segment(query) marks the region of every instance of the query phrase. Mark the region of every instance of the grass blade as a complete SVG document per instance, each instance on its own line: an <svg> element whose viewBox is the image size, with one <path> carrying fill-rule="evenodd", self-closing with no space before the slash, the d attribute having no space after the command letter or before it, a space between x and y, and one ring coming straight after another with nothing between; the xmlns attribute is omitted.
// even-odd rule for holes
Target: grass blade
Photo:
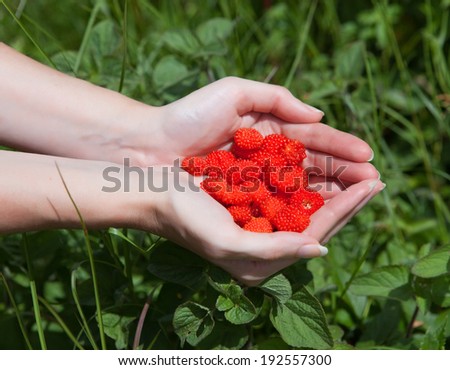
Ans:
<svg viewBox="0 0 450 370"><path fill-rule="evenodd" d="M85 238L85 242L91 270L95 301L96 305L97 318L98 322L101 344L102 349L106 349L106 341L103 322L101 306L99 293L95 266L92 248L89 237L88 231L86 225L82 216L71 194L63 177L59 167L57 163L55 162L56 167L64 187L77 213Z"/></svg>
<svg viewBox="0 0 450 370"><path fill-rule="evenodd" d="M28 242L26 234L23 234L22 244L27 266L28 270L28 275L30 282L30 288L31 292L33 309L35 317L35 321L37 326L38 335L41 347L42 350L46 350L47 346L44 332L41 317L36 286L33 274L32 267L29 256L28 249Z"/></svg>
<svg viewBox="0 0 450 370"><path fill-rule="evenodd" d="M0 271L0 280L2 281L8 296L10 300L17 318L19 326L26 344L28 349L32 350L33 348L30 341L27 331L25 330L25 326L22 319L21 315L11 291L6 280L5 276Z"/></svg>
<svg viewBox="0 0 450 370"><path fill-rule="evenodd" d="M38 297L39 300L52 315L57 321L60 326L66 334L72 341L77 348L81 350L84 350L83 346L80 343L75 337L74 335L67 326L60 316L54 309L44 298L40 297Z"/></svg>
<svg viewBox="0 0 450 370"><path fill-rule="evenodd" d="M3 0L0 0L1 4L3 5L6 10L28 38L36 48L42 55L49 65L50 65L57 70L56 66L50 58L39 45L36 41L31 35L23 24L6 4Z"/></svg>

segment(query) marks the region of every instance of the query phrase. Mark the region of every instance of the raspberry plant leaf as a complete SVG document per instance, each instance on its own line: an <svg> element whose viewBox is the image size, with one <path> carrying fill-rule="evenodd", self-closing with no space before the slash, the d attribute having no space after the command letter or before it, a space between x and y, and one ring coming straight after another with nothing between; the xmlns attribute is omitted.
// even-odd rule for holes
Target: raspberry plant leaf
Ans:
<svg viewBox="0 0 450 370"><path fill-rule="evenodd" d="M358 276L355 278L350 287L349 291L355 295L370 296L377 296L397 299L402 300L406 300L412 297L411 278L408 266L388 266L384 267L378 268L366 274Z"/></svg>
<svg viewBox="0 0 450 370"><path fill-rule="evenodd" d="M423 278L432 278L447 274L450 274L450 245L437 249L426 256L418 260L412 267L411 272L416 276Z"/></svg>
<svg viewBox="0 0 450 370"><path fill-rule="evenodd" d="M235 325L230 323L226 321L221 321L217 320L211 333L204 339L200 342L196 349L214 349L218 350L233 349L241 349L248 342L249 336L248 331L245 325Z"/></svg>
<svg viewBox="0 0 450 370"><path fill-rule="evenodd" d="M135 317L122 316L114 313L104 313L102 316L105 334L109 337L115 340L116 349L125 349L128 347L129 331L129 324L137 318Z"/></svg>
<svg viewBox="0 0 450 370"><path fill-rule="evenodd" d="M292 288L290 283L288 279L282 274L277 274L264 282L260 285L260 289L271 296L278 300L280 303L284 303L291 298L292 294Z"/></svg>
<svg viewBox="0 0 450 370"><path fill-rule="evenodd" d="M208 266L207 262L198 256L171 242L167 241L156 247L151 255L149 263L147 267L149 271L160 279L185 286L192 289L196 289L204 285L206 281L205 272Z"/></svg>
<svg viewBox="0 0 450 370"><path fill-rule="evenodd" d="M293 294L291 298L284 303L276 302L273 306L270 314L270 318L273 324L285 342L293 347L319 349L328 349L333 345L333 341L322 306L316 298L304 287Z"/></svg>
<svg viewBox="0 0 450 370"><path fill-rule="evenodd" d="M225 318L231 323L237 325L249 323L255 319L259 314L263 300L263 296L252 290L248 290L248 296L244 295L244 290L236 284L231 284L226 287L224 294L219 295L216 302L216 308L220 311L225 311Z"/></svg>
<svg viewBox="0 0 450 370"><path fill-rule="evenodd" d="M210 334L213 329L215 323L211 312L208 308L193 302L186 302L178 307L174 313L173 324L175 332L180 339L182 347L186 341L193 346L197 345L202 340Z"/></svg>

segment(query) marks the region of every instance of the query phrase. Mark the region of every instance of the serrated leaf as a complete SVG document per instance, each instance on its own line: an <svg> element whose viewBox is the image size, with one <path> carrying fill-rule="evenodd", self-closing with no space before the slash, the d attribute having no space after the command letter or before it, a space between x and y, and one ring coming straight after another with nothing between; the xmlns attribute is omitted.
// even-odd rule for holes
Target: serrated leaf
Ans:
<svg viewBox="0 0 450 370"><path fill-rule="evenodd" d="M388 266L376 269L366 274L356 277L349 289L351 293L364 296L378 296L398 299L403 300L409 299L412 295L412 291L410 281L409 269L405 266Z"/></svg>
<svg viewBox="0 0 450 370"><path fill-rule="evenodd" d="M175 283L194 289L200 287L206 280L204 272L207 267L207 263L198 256L189 251L170 242L164 242L157 246L151 255L149 263L147 267L150 272L159 278L167 281Z"/></svg>
<svg viewBox="0 0 450 370"><path fill-rule="evenodd" d="M204 339L200 342L196 349L213 349L217 350L234 349L240 349L247 343L248 339L248 332L245 325L236 326L226 321L217 321L214 326L212 332Z"/></svg>
<svg viewBox="0 0 450 370"><path fill-rule="evenodd" d="M264 282L264 283L260 285L260 289L277 299L280 303L284 303L291 298L292 294L292 290L291 285L288 279L282 274L277 274Z"/></svg>
<svg viewBox="0 0 450 370"><path fill-rule="evenodd" d="M445 333L450 314L450 311L446 311L438 315L428 328L422 341L420 349L425 350L444 350L445 348L446 338Z"/></svg>
<svg viewBox="0 0 450 370"><path fill-rule="evenodd" d="M129 333L129 324L136 319L133 317L121 316L117 314L111 313L103 313L102 318L104 327L104 331L107 336L115 340L116 349L126 349L128 345Z"/></svg>
<svg viewBox="0 0 450 370"><path fill-rule="evenodd" d="M273 306L270 316L272 322L284 341L290 345L296 347L319 349L325 349L330 348L333 344L333 340L329 329L327 323L324 311L318 300L304 288L294 293L290 299L284 303L278 303Z"/></svg>
<svg viewBox="0 0 450 370"><path fill-rule="evenodd" d="M186 302L178 307L174 313L173 324L175 332L181 340L181 344L182 346L186 340L192 347L196 345L202 340L210 334L214 326L214 321L211 313L208 308L193 302Z"/></svg>
<svg viewBox="0 0 450 370"><path fill-rule="evenodd" d="M218 310L223 312L231 309L234 305L233 301L229 298L222 295L219 295L216 301L216 303L215 305Z"/></svg>
<svg viewBox="0 0 450 370"><path fill-rule="evenodd" d="M442 275L450 273L450 245L445 247L437 249L428 255L418 260L413 266L411 272L415 275L422 278L433 278Z"/></svg>
<svg viewBox="0 0 450 370"><path fill-rule="evenodd" d="M225 312L225 318L233 324L238 325L249 323L257 317L257 310L253 304L246 296L242 295L238 301L233 302L233 307Z"/></svg>

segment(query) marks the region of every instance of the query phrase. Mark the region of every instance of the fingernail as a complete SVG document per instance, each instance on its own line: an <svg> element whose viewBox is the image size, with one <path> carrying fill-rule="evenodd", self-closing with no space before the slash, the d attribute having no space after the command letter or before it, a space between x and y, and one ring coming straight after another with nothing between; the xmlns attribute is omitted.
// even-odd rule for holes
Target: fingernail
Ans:
<svg viewBox="0 0 450 370"><path fill-rule="evenodd" d="M382 183L382 187L383 186L381 190L384 190L382 189L386 188L386 183Z"/></svg>
<svg viewBox="0 0 450 370"><path fill-rule="evenodd" d="M378 176L378 180L380 180L381 176L380 172L378 171L377 170Z"/></svg>
<svg viewBox="0 0 450 370"><path fill-rule="evenodd" d="M379 180L375 180L369 183L369 187L370 191L374 191L373 190L377 184L378 184Z"/></svg>
<svg viewBox="0 0 450 370"><path fill-rule="evenodd" d="M298 257L303 258L311 258L315 257L324 256L328 253L328 249L326 247L319 245L305 245L300 248L298 252Z"/></svg>
<svg viewBox="0 0 450 370"><path fill-rule="evenodd" d="M322 113L320 114L324 115L324 112L310 105L306 104L305 105L308 109L317 113Z"/></svg>
<svg viewBox="0 0 450 370"><path fill-rule="evenodd" d="M374 158L374 152L372 149L372 153L369 159L368 160L370 163Z"/></svg>

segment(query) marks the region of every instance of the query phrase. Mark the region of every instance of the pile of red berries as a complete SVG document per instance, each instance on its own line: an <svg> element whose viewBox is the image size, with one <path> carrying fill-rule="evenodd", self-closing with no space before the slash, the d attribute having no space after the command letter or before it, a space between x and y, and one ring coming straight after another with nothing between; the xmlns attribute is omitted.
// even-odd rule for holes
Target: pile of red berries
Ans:
<svg viewBox="0 0 450 370"><path fill-rule="evenodd" d="M192 175L206 177L201 184L202 189L227 208L237 224L247 230L257 232L289 231L300 232L304 231L310 222L310 216L324 204L322 196L308 187L308 179L306 171L302 167L302 163L306 156L305 147L300 141L291 139L281 134L273 134L263 137L257 130L250 128L241 128L234 134L234 143L230 151L221 150L213 151L205 157L186 157L182 162L181 167Z"/></svg>

